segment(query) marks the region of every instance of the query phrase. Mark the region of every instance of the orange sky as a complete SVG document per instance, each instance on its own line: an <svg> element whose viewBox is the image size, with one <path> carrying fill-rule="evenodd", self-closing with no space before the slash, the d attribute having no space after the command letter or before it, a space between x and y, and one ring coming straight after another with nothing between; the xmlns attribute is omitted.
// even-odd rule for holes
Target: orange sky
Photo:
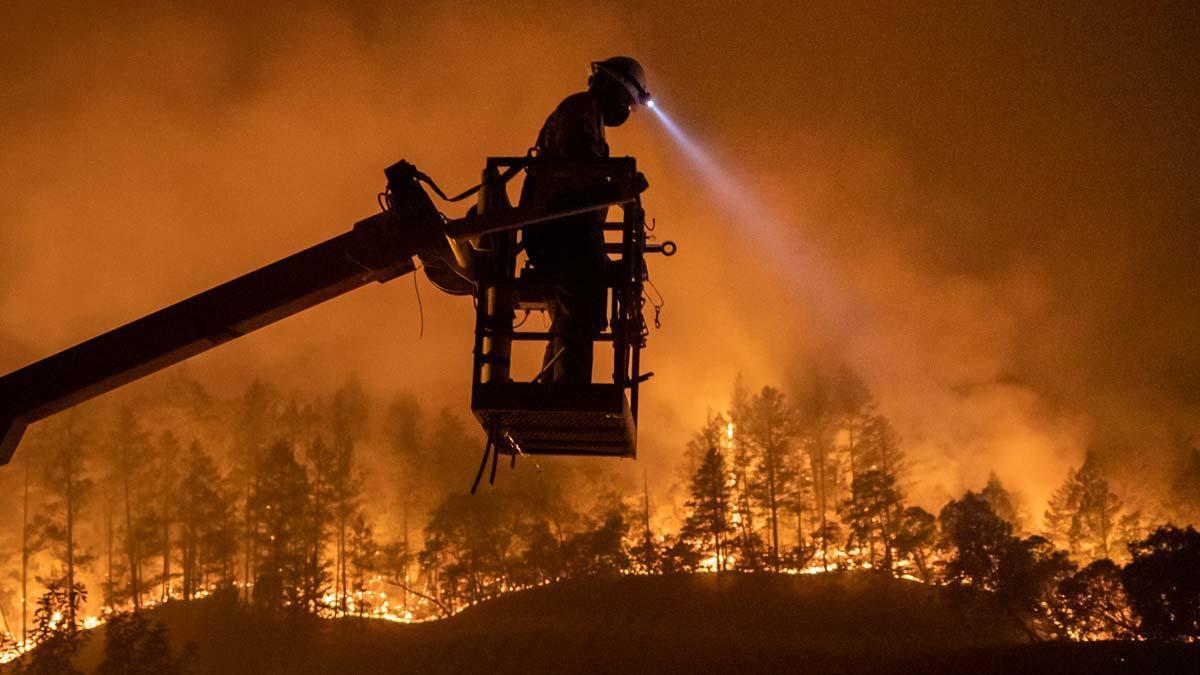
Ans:
<svg viewBox="0 0 1200 675"><path fill-rule="evenodd" d="M1037 500L1094 444L1142 475L1156 476L1173 435L1196 433L1200 398L1200 196L1194 185L1200 148L1200 11L1187 3L1156 8L1006 9L851 8L843 3L780 9L781 3L542 3L482 7L477 3L429 3L413 9L373 2L336 10L297 2L247 11L242 3L132 10L37 3L0 9L0 336L0 372L14 368L343 231L373 209L385 165L408 158L450 189L475 183L485 155L522 153L557 100L584 85L588 61L626 52L643 60L658 102L725 164L745 202L723 203L645 113L609 135L615 153L637 155L653 186L645 199L663 234L680 242L680 256L652 261L654 280L667 296L664 329L652 335L646 366L658 374L645 392L642 457L651 470L665 466L709 407L723 407L737 372L751 385L786 384L810 366L844 361L864 372L926 479L918 498L931 502L982 482L992 467ZM297 385L333 386L355 371L380 395L402 386L466 409L472 315L468 300L440 296L422 279L426 331L421 340L411 279L360 291L198 358L187 368L215 388L239 389L258 375Z"/></svg>

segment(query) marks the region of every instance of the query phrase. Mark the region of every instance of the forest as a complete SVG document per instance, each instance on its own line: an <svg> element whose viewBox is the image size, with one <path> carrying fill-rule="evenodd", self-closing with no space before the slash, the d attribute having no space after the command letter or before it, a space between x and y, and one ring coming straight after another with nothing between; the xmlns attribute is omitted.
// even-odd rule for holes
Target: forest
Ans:
<svg viewBox="0 0 1200 675"><path fill-rule="evenodd" d="M862 378L846 367L813 376L797 391L734 385L725 411L709 412L706 423L684 442L667 503L652 504L644 473L639 485L603 461L514 459L515 470L471 495L467 489L482 443L474 424L447 409L429 410L411 392L376 401L354 377L331 393L286 391L257 380L235 396L218 398L185 374L171 373L134 394L94 403L43 423L0 477L0 502L5 512L0 584L3 661L40 646L21 662L37 672L63 672L89 627L108 623L108 638L163 653L166 638L138 614L145 607L221 595L265 616L369 617L406 623L439 619L508 592L588 575L727 573L815 574L857 569L988 596L1035 640L1162 639L1192 641L1200 638L1200 535L1190 525L1200 521L1200 449L1184 448L1175 478L1162 494L1117 495L1104 464L1093 452L1067 476L1042 510L995 477L932 511L906 501L906 493L924 478Z"/></svg>

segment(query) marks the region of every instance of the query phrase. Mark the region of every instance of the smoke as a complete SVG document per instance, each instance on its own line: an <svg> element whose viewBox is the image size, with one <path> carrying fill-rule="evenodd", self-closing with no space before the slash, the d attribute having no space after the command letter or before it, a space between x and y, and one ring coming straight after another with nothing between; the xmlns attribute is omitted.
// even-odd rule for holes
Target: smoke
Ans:
<svg viewBox="0 0 1200 675"><path fill-rule="evenodd" d="M645 62L659 104L702 151L710 168L682 153L645 112L609 136L614 153L635 155L652 182L645 202L661 236L681 242L678 257L651 261L655 282L666 294L665 323L648 348L640 465L665 481L680 445L711 407L723 407L738 372L752 385L779 384L810 366L847 362L865 375L921 471L919 501L927 505L982 483L991 468L1038 503L1092 444L1139 476L1162 477L1171 432L1195 427L1200 404L1198 290L1195 174L1198 149L1195 65L1197 13L1188 8L1129 14L1118 22L1101 9L1072 13L1072 20L999 9L863 16L838 4L781 9L776 4L678 8L601 2L488 8L469 3L361 4L339 9L298 3L248 10L238 4L147 8L9 6L0 27L0 186L0 370L9 370L338 233L374 210L383 167L405 157L448 186L474 184L487 154L523 154L556 101L583 86L590 60L630 52ZM190 367L221 394L237 391L256 375L290 386L334 388L353 371L382 399L398 388L416 390L428 404L466 410L472 313L468 302L423 289L425 336L418 338L417 302L406 279L357 292L200 357Z"/></svg>

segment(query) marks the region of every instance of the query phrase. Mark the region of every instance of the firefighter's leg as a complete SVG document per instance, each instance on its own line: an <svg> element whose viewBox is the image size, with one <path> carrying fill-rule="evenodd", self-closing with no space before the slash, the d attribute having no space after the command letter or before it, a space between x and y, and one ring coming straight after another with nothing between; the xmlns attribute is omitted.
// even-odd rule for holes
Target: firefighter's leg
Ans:
<svg viewBox="0 0 1200 675"><path fill-rule="evenodd" d="M604 327L605 298L606 290L599 276L595 274L572 275L560 289L557 300L558 312L553 318L552 330L562 334L556 345L564 351L554 366L554 381L571 384L589 384L592 380L593 352L593 336Z"/></svg>

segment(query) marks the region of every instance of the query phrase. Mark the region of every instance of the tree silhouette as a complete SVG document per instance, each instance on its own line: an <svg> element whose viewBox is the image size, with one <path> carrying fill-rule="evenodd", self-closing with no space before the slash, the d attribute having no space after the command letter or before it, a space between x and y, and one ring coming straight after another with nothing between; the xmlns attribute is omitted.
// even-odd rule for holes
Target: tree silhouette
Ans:
<svg viewBox="0 0 1200 675"><path fill-rule="evenodd" d="M150 621L141 613L124 613L111 616L105 626L105 641L102 659L96 670L96 675L183 675L188 672L193 655L190 649L177 658L172 655L166 626L160 622Z"/></svg>
<svg viewBox="0 0 1200 675"><path fill-rule="evenodd" d="M128 583L124 591L136 610L141 608L144 588L142 576L142 564L146 554L146 547L143 536L146 532L147 511L144 492L151 481L147 480L151 453L150 437L141 424L134 409L127 404L120 408L115 425L111 430L105 450L109 460L107 480L119 490L123 524L123 545Z"/></svg>
<svg viewBox="0 0 1200 675"><path fill-rule="evenodd" d="M898 435L890 421L881 414L873 414L865 420L861 430L862 439L860 443L861 461L857 471L878 470L893 477L898 484L906 474L908 466Z"/></svg>
<svg viewBox="0 0 1200 675"><path fill-rule="evenodd" d="M911 560L916 566L922 580L929 584L934 580L929 560L937 541L938 536L936 519L932 514L917 506L907 507L902 513L896 528L895 545L897 552Z"/></svg>
<svg viewBox="0 0 1200 675"><path fill-rule="evenodd" d="M872 469L859 474L852 485L852 496L845 504L845 518L853 539L868 548L868 559L873 567L876 563L875 551L877 543L882 552L882 566L889 571L893 568L893 552L898 521L903 507L901 495L895 486L895 478L879 469Z"/></svg>
<svg viewBox="0 0 1200 675"><path fill-rule="evenodd" d="M360 510L350 522L347 554L350 573L350 592L355 596L355 607L359 616L363 616L372 609L364 595L367 590L368 576L379 569L381 562L378 556L379 547L375 540L373 527L368 523L364 515Z"/></svg>
<svg viewBox="0 0 1200 675"><path fill-rule="evenodd" d="M1122 576L1129 601L1140 618L1143 634L1154 639L1200 639L1200 559L1200 533L1191 527L1183 529L1167 525L1159 527L1146 538L1129 544L1132 559L1123 570Z"/></svg>
<svg viewBox="0 0 1200 675"><path fill-rule="evenodd" d="M1139 623L1123 586L1121 569L1110 559L1101 559L1088 565L1060 583L1049 606L1053 623L1061 637L1077 640L1095 640L1128 639L1136 637L1140 630Z"/></svg>
<svg viewBox="0 0 1200 675"><path fill-rule="evenodd" d="M174 503L180 531L182 594L185 599L192 599L198 590L206 589L208 576L215 573L223 584L229 583L233 574L232 559L237 546L233 520L232 492L222 478L212 457L203 451L199 443L193 442L184 456L181 477Z"/></svg>
<svg viewBox="0 0 1200 675"><path fill-rule="evenodd" d="M171 568L172 552L172 527L175 523L178 509L176 496L180 488L181 475L180 468L183 453L179 441L172 431L168 430L161 433L155 448L154 474L155 478L154 487L156 506L150 513L152 524L156 525L160 535L158 544L161 555L161 589L160 600L165 601L170 600L172 572Z"/></svg>
<svg viewBox="0 0 1200 675"><path fill-rule="evenodd" d="M876 405L869 389L859 374L844 364L834 374L830 384L831 396L831 405L839 419L838 424L846 431L846 442L845 447L848 461L849 479L851 484L861 471L867 470L873 462L869 460L865 463L862 454L863 446L876 417Z"/></svg>
<svg viewBox="0 0 1200 675"><path fill-rule="evenodd" d="M69 597L60 604L68 623L74 625L77 620L75 613L83 601L71 596L80 585L76 578L78 569L88 567L94 559L90 552L81 549L78 539L77 528L82 508L93 488L93 483L86 475L87 455L80 413L73 411L51 423L44 473L45 498L42 512L35 516L32 526L37 531L37 538L49 548L56 561L62 565L61 573L47 583L47 588L58 588Z"/></svg>
<svg viewBox="0 0 1200 675"><path fill-rule="evenodd" d="M828 518L830 505L837 506L837 490L839 466L834 457L834 441L838 430L839 420L830 386L820 373L814 371L808 379L809 385L800 398L797 408L800 433L799 445L810 465L812 485L816 503L814 537L820 544L821 561L824 568L829 570L829 549L831 541L837 541L840 536L841 526Z"/></svg>
<svg viewBox="0 0 1200 675"><path fill-rule="evenodd" d="M74 668L73 661L86 641L87 634L81 630L82 624L76 618L87 597L87 592L81 583L69 588L57 581L51 581L46 584L45 593L39 598L34 615L35 623L33 640L37 646L22 664L19 672L29 675L82 675L80 671Z"/></svg>
<svg viewBox="0 0 1200 675"><path fill-rule="evenodd" d="M724 420L724 439L730 450L729 458L735 481L733 494L739 538L736 543L738 568L754 570L763 568L766 560L765 547L755 525L756 519L754 499L751 495L753 481L753 447L744 433L750 414L750 396L739 373L734 385L728 421L710 413L708 417L719 425ZM702 462L710 443L695 434L688 444L685 456L689 459L687 470L679 479L686 486ZM793 510L804 510L793 503Z"/></svg>
<svg viewBox="0 0 1200 675"><path fill-rule="evenodd" d="M987 501L996 515L1013 526L1014 532L1022 529L1022 523L1010 492L1005 488L994 471L989 474L987 483L979 495Z"/></svg>
<svg viewBox="0 0 1200 675"><path fill-rule="evenodd" d="M310 486L305 470L296 460L291 445L285 441L277 441L262 455L251 499L251 512L255 518L254 545L257 552L253 597L256 606L266 611L277 611L286 607L297 612L305 607L303 595L306 557L305 534L307 522L311 517Z"/></svg>
<svg viewBox="0 0 1200 675"><path fill-rule="evenodd" d="M690 511L681 531L681 537L696 542L702 550L711 551L715 557L717 571L726 570L728 555L728 539L736 531L732 519L730 486L731 482L722 453L715 443L709 445L701 464L692 478L687 506Z"/></svg>
<svg viewBox="0 0 1200 675"><path fill-rule="evenodd" d="M667 575L693 572L698 569L702 559L702 555L685 537L669 536L664 539L662 550L662 561L663 573Z"/></svg>
<svg viewBox="0 0 1200 675"><path fill-rule="evenodd" d="M597 519L592 520L584 530L571 536L565 544L568 570L577 576L590 575L615 575L627 570L630 564L630 558L625 546L625 538L629 520L622 505L618 502L605 508Z"/></svg>
<svg viewBox="0 0 1200 675"><path fill-rule="evenodd" d="M1023 539L1011 537L1003 549L996 568L992 584L999 602L1017 617L1033 636L1040 638L1053 635L1052 622L1049 612L1054 593L1061 582L1075 571L1066 551L1056 550L1050 540L1036 535Z"/></svg>
<svg viewBox="0 0 1200 675"><path fill-rule="evenodd" d="M947 577L951 582L995 590L1000 562L1012 539L1012 526L995 515L987 501L969 490L960 500L951 500L941 511L938 517L941 527L943 547L955 551L947 567Z"/></svg>
<svg viewBox="0 0 1200 675"><path fill-rule="evenodd" d="M1118 532L1118 517L1122 509L1122 501L1110 489L1100 470L1095 454L1089 453L1079 471L1069 470L1067 480L1052 496L1045 515L1048 535L1058 543L1065 544L1072 555L1087 560L1110 558L1115 551L1113 545Z"/></svg>
<svg viewBox="0 0 1200 675"><path fill-rule="evenodd" d="M243 528L242 577L245 593L243 600L249 604L253 576L257 567L256 534L257 524L253 509L253 493L258 476L257 471L262 464L261 458L278 417L279 397L275 387L255 379L247 388L237 402L234 436L235 455L234 474L240 477L242 496L242 512L241 523Z"/></svg>
<svg viewBox="0 0 1200 675"><path fill-rule="evenodd" d="M354 376L334 393L331 412L331 433L332 439L330 461L318 473L318 482L325 487L334 517L336 530L335 590L338 611L344 615L347 610L349 565L347 553L349 525L357 512L361 488L359 478L356 474L355 449L357 443L365 437L369 415L369 401L358 379Z"/></svg>
<svg viewBox="0 0 1200 675"><path fill-rule="evenodd" d="M749 410L741 431L752 452L754 471L750 484L750 494L767 517L769 552L772 566L777 572L780 565L780 552L779 517L794 488L796 471L793 454L798 428L797 417L781 392L765 386L762 391L750 399Z"/></svg>
<svg viewBox="0 0 1200 675"><path fill-rule="evenodd" d="M663 574L663 548L650 530L646 529L634 545L630 547L629 553L636 572L644 574Z"/></svg>

